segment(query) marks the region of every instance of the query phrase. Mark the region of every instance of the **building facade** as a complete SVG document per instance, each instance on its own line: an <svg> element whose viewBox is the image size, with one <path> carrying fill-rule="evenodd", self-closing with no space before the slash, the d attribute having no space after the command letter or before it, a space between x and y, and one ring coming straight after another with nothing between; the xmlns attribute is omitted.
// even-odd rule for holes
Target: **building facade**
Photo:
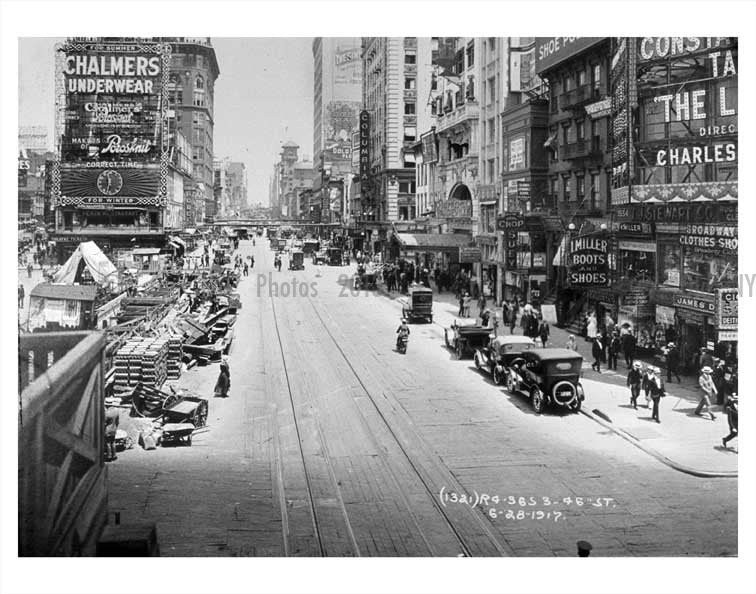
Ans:
<svg viewBox="0 0 756 594"><path fill-rule="evenodd" d="M213 156L214 112L214 85L220 73L214 49L209 38L178 37L174 38L159 38L162 42L171 44L171 63L168 87L169 104L176 128L180 130L191 146L192 180L186 189L194 208L190 210L191 218L187 217L186 225L200 225L211 220L215 213Z"/></svg>

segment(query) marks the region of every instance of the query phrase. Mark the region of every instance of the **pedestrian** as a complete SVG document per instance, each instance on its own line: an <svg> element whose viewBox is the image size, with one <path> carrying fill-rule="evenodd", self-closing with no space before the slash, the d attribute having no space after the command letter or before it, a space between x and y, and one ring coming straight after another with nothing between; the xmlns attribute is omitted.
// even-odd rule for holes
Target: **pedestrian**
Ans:
<svg viewBox="0 0 756 594"><path fill-rule="evenodd" d="M543 319L541 319L538 330L538 334L541 340L543 348L546 348L550 332L549 324Z"/></svg>
<svg viewBox="0 0 756 594"><path fill-rule="evenodd" d="M491 315L490 309L486 309L481 312L480 316L481 320L481 326L486 327L487 329Z"/></svg>
<svg viewBox="0 0 756 594"><path fill-rule="evenodd" d="M657 367L650 368L651 372L649 376L649 385L650 395L653 403L652 418L654 420L658 423L660 423L659 412L659 407L660 399L666 395L664 384L660 376L661 370Z"/></svg>
<svg viewBox="0 0 756 594"><path fill-rule="evenodd" d="M642 366L640 362L637 361L633 363L632 367L627 376L627 385L630 389L631 394L630 405L637 411L637 399L640 393L641 387L643 380Z"/></svg>
<svg viewBox="0 0 756 594"><path fill-rule="evenodd" d="M703 369L705 367L709 367L713 369L714 365L714 360L710 352L705 348L701 348L699 362L699 369Z"/></svg>
<svg viewBox="0 0 756 594"><path fill-rule="evenodd" d="M466 291L463 298L463 317L468 318L470 317L471 295Z"/></svg>
<svg viewBox="0 0 756 594"><path fill-rule="evenodd" d="M19 282L18 289L18 306L19 308L23 308L24 306L25 292L24 286L20 283Z"/></svg>
<svg viewBox="0 0 756 594"><path fill-rule="evenodd" d="M601 337L597 336L593 341L592 350L592 354L594 361L591 366L594 371L600 374L600 366L601 360L603 353L603 345L601 341Z"/></svg>
<svg viewBox="0 0 756 594"><path fill-rule="evenodd" d="M487 304L487 300L485 295L482 292L478 301L479 312L483 312L486 308Z"/></svg>
<svg viewBox="0 0 756 594"><path fill-rule="evenodd" d="M230 389L230 371L227 363L222 360L219 372L219 374L214 390L215 397L227 397Z"/></svg>
<svg viewBox="0 0 756 594"><path fill-rule="evenodd" d="M30 278L32 277L33 265L30 261L27 265L27 268L28 278Z"/></svg>
<svg viewBox="0 0 756 594"><path fill-rule="evenodd" d="M512 303L509 309L509 320L510 334L514 334L514 330L516 326L517 316L517 309L516 304Z"/></svg>
<svg viewBox="0 0 756 594"><path fill-rule="evenodd" d="M644 392L644 396L646 401L646 408L650 408L651 404L650 389L651 391L650 384L651 376L653 372L653 367L649 365L644 372L642 382L642 388Z"/></svg>
<svg viewBox="0 0 756 594"><path fill-rule="evenodd" d="M493 331L494 337L498 337L498 330L500 323L500 318L497 310L494 310L491 315L491 320Z"/></svg>
<svg viewBox="0 0 756 594"><path fill-rule="evenodd" d="M570 350L577 351L577 346L576 339L574 335L570 335L566 344L565 348L566 348Z"/></svg>
<svg viewBox="0 0 756 594"><path fill-rule="evenodd" d="M608 368L617 371L617 363L619 351L621 350L621 342L618 333L615 331L612 335L609 342L608 351Z"/></svg>
<svg viewBox="0 0 756 594"><path fill-rule="evenodd" d="M598 323L594 312L590 311L587 317L586 324L586 335L588 340L593 340L599 336L598 329Z"/></svg>
<svg viewBox="0 0 756 594"><path fill-rule="evenodd" d="M727 447L727 443L732 439L738 436L738 397L736 392L727 397L725 405L729 429L729 433L726 437L722 438L722 443L723 447Z"/></svg>
<svg viewBox="0 0 756 594"><path fill-rule="evenodd" d="M667 382L671 384L673 374L677 379L679 384L681 381L678 371L680 360L680 354L679 350L674 342L669 342L667 346L666 360L667 378Z"/></svg>
<svg viewBox="0 0 756 594"><path fill-rule="evenodd" d="M119 421L119 412L117 407L107 406L105 412L105 447L106 445L105 461L112 461L117 459L115 442Z"/></svg>
<svg viewBox="0 0 756 594"><path fill-rule="evenodd" d="M711 399L716 396L717 392L713 379L711 375L713 371L710 366L704 366L701 370L701 374L699 378L699 384L703 391L702 397L695 411L696 415L700 416L703 409L705 406L712 421L716 418L711 409Z"/></svg>
<svg viewBox="0 0 756 594"><path fill-rule="evenodd" d="M622 335L622 347L627 367L630 368L634 359L636 347L636 339L631 329L627 328L625 334Z"/></svg>
<svg viewBox="0 0 756 594"><path fill-rule="evenodd" d="M249 267L247 263L244 263L243 270L244 277L249 275Z"/></svg>
<svg viewBox="0 0 756 594"><path fill-rule="evenodd" d="M717 405L724 405L725 401L725 363L723 359L718 359L713 371L712 376L717 393L716 402Z"/></svg>

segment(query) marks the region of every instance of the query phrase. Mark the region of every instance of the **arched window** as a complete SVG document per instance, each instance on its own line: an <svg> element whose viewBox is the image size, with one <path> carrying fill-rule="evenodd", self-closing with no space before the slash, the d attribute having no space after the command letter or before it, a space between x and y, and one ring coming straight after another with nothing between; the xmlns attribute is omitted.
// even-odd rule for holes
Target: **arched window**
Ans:
<svg viewBox="0 0 756 594"><path fill-rule="evenodd" d="M197 76L195 82L195 88L199 90L204 88L204 80L202 76Z"/></svg>

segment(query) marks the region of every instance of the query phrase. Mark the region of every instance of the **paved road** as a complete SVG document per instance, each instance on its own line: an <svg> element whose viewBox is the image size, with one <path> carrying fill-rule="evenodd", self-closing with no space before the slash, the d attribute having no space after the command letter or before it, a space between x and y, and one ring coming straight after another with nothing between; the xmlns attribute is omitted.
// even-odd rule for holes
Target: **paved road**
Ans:
<svg viewBox="0 0 756 594"><path fill-rule="evenodd" d="M242 254L254 253L258 264L240 288L244 302L231 355L232 385L230 399L211 401L210 430L195 436L193 447L125 451L110 468L111 508L122 512L123 522L147 519L157 522L163 555L290 556L574 556L576 540L589 540L599 556L737 555L737 480L701 479L675 472L582 415L553 413L535 417L525 399L507 393L474 370L471 360L457 361L443 345L442 329L436 325L414 325L407 355L393 351L401 306L376 292L350 292L346 268L315 268L307 261L305 271L272 271L272 254L259 242L242 242ZM209 395L217 373L217 366L185 372L180 384ZM460 503L463 495L479 505Z"/></svg>

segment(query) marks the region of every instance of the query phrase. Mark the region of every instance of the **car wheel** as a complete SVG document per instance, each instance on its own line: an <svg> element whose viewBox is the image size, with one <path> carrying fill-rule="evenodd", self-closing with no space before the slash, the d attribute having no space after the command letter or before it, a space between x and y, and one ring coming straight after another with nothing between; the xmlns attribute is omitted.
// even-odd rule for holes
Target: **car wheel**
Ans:
<svg viewBox="0 0 756 594"><path fill-rule="evenodd" d="M515 382L511 374L512 373L507 373L506 376L506 389L510 392L512 393L516 392L516 387Z"/></svg>
<svg viewBox="0 0 756 594"><path fill-rule="evenodd" d="M451 345L448 338L448 331L446 330L444 330L444 336L445 344L447 348L451 348Z"/></svg>
<svg viewBox="0 0 756 594"><path fill-rule="evenodd" d="M543 394L539 388L534 388L531 392L531 401L533 410L536 414L540 414L543 412L545 405Z"/></svg>
<svg viewBox="0 0 756 594"><path fill-rule="evenodd" d="M582 402L585 398L584 390L581 384L577 384L576 390L579 402Z"/></svg>
<svg viewBox="0 0 756 594"><path fill-rule="evenodd" d="M495 385L501 385L502 381L501 374L496 366L495 366L492 374L493 380Z"/></svg>
<svg viewBox="0 0 756 594"><path fill-rule="evenodd" d="M477 370L481 371L480 370L482 366L480 360L479 350L474 353L474 364Z"/></svg>
<svg viewBox="0 0 756 594"><path fill-rule="evenodd" d="M456 355L458 360L462 359L464 354L463 350L462 345L458 342L456 346Z"/></svg>

